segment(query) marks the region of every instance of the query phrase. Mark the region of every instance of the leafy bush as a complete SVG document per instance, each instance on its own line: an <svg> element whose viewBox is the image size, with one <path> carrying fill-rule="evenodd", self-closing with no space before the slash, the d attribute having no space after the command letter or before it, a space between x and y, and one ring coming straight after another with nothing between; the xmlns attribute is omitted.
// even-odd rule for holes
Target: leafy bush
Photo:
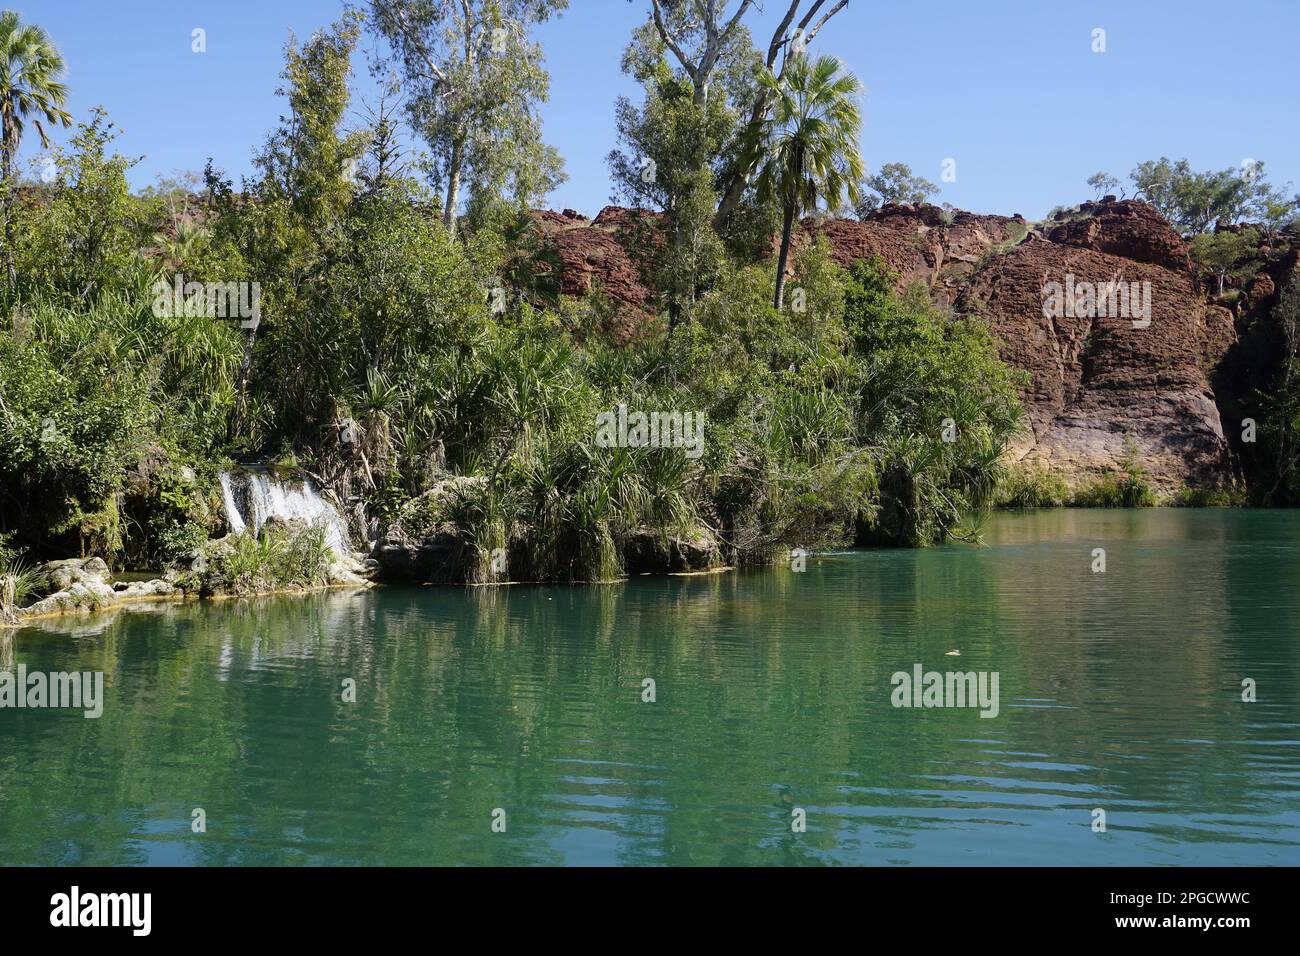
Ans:
<svg viewBox="0 0 1300 956"><path fill-rule="evenodd" d="M1244 490L1237 487L1194 487L1185 485L1176 490L1168 502L1172 507L1240 507L1246 503Z"/></svg>
<svg viewBox="0 0 1300 956"><path fill-rule="evenodd" d="M1092 484L1077 492L1072 504L1082 507L1120 507L1127 508L1150 507L1157 505L1157 493L1147 480L1139 460L1137 447L1131 436L1126 436L1120 472L1103 476Z"/></svg>
<svg viewBox="0 0 1300 956"><path fill-rule="evenodd" d="M284 528L265 529L259 534L246 533L235 536L212 554L207 565L199 575L199 592L205 594L244 595L320 587L328 583L333 556L326 542L326 530L319 525L295 532Z"/></svg>
<svg viewBox="0 0 1300 956"><path fill-rule="evenodd" d="M1045 507L1058 507L1066 504L1070 497L1069 487L1063 477L1041 465L1023 464L1006 470L999 483L996 501L999 508L1022 509Z"/></svg>

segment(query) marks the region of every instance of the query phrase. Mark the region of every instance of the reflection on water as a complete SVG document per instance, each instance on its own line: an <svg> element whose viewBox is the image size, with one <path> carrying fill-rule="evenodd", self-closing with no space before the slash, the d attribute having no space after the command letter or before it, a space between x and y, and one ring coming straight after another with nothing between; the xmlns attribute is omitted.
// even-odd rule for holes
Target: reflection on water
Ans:
<svg viewBox="0 0 1300 956"><path fill-rule="evenodd" d="M32 670L105 670L106 710L97 722L75 712L0 710L0 863L467 864L1165 864L1300 863L1300 513L1160 510L1139 512L1059 511L992 519L983 549L959 545L919 552L873 551L810 558L802 575L787 569L585 588L408 589L141 609L17 632L15 658ZM1000 716L981 720L976 710L893 709L889 676L920 662L928 669L999 672ZM189 832L193 807L207 811L207 833ZM1092 574L1092 549L1107 549L1107 573ZM793 808L807 810L807 833L791 833ZM1093 808L1106 809L1108 832L1091 832ZM1241 680L1257 681L1258 702L1242 703ZM507 811L507 833L491 832L492 810ZM641 702L645 677L656 680L656 702ZM340 700L346 679L356 680L357 703Z"/></svg>

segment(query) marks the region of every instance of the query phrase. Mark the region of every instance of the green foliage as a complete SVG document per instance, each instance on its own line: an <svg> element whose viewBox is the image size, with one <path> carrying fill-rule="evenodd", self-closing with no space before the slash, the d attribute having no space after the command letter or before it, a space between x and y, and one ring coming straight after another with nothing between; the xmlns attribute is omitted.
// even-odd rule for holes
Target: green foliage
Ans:
<svg viewBox="0 0 1300 956"><path fill-rule="evenodd" d="M1193 170L1186 159L1175 161L1163 158L1141 162L1130 174L1138 195L1154 206L1167 219L1185 234L1195 235L1203 232L1219 220L1234 223L1251 214L1265 221L1274 232L1300 216L1300 197L1291 200L1285 196L1285 188L1277 189L1268 182L1262 161L1246 167L1203 172Z"/></svg>
<svg viewBox="0 0 1300 956"><path fill-rule="evenodd" d="M783 211L781 249L777 264L775 306L782 309L785 275L794 222L800 213L816 209L821 200L831 212L841 207L845 195L851 204L859 198L859 183L863 174L858 145L862 120L857 100L862 90L859 81L850 73L843 72L840 61L827 55L813 59L801 54L791 56L780 79L769 71L760 73L759 85L775 101L769 116L760 124L749 146L758 173L755 188L760 201L778 203Z"/></svg>
<svg viewBox="0 0 1300 956"><path fill-rule="evenodd" d="M640 322L630 344L613 345L620 305L597 289L582 303L558 296L559 261L520 202L550 180L544 156L504 149L511 137L536 144L532 111L545 86L538 53L516 29L564 6L543 0L461 4L411 0L376 5L377 24L417 83L413 113L435 151L435 178L450 190L435 196L401 169L384 109L368 128L345 134L350 61L360 31L353 13L285 55L287 115L255 157L256 177L237 187L209 167L199 195L180 181L131 197L102 114L88 123L61 162L59 181L18 208L20 285L11 334L0 335L0 438L16 451L0 463L0 526L27 547L88 549L154 565L200 551L208 563L191 584L209 594L320 586L330 571L322 536L275 529L203 546L215 525L214 482L223 462L246 455L318 477L345 499L365 502L365 520L454 543L448 573L477 584L500 580L492 555L506 550L511 579L586 581L618 578L636 548L691 546L706 564L761 562L785 551L866 539L920 545L944 539L993 498L999 456L1018 419L1014 387L983 324L938 312L921 289L900 296L879 262L840 270L824 240L784 244L779 283L766 263L774 207L793 217L853 197L859 180L857 83L832 60L792 56L781 80L763 79L773 107L757 138L744 137L738 120L756 104L755 58L743 29L729 34L711 88L672 68L651 24L628 51L628 69L647 89L640 107L619 107L626 155L660 157L652 182L628 164L624 184L667 215L645 235L647 278L671 317ZM674 447L602 447L595 441L597 416L618 408L699 414L705 432L698 458ZM185 281L260 283L261 325L244 329L193 310L157 310L152 285ZM760 169L759 200L732 211L729 238L746 252L730 256L712 227L719 186L745 163ZM457 174L472 188L468 228L455 233L430 210L453 208ZM461 55L445 45L465 28L491 48L504 28L507 53ZM682 5L668 11L683 37L708 34ZM453 66L463 90L424 75L432 63ZM112 216L115 228L82 242L98 216ZM485 125L457 132L454 117L479 117ZM787 308L776 289L794 287ZM504 310L491 290L505 284Z"/></svg>
<svg viewBox="0 0 1300 956"><path fill-rule="evenodd" d="M1198 264L1217 278L1219 295L1223 296L1225 292L1225 282L1229 277L1240 280L1253 276L1258 270L1261 260L1259 255L1260 237L1256 230L1244 229L1239 232L1229 231L1197 234L1192 241L1192 252Z"/></svg>
<svg viewBox="0 0 1300 956"><path fill-rule="evenodd" d="M68 127L72 118L63 108L67 100L67 89L61 78L65 71L64 61L48 34L40 26L22 23L18 13L6 9L0 15L0 217L4 218L0 237L3 241L6 297L12 296L15 283L13 202L16 183L15 166L27 121L32 120L44 149L49 149L50 142L44 123Z"/></svg>
<svg viewBox="0 0 1300 956"><path fill-rule="evenodd" d="M403 68L409 119L431 151L433 179L442 185L444 226L454 234L462 184L471 183L478 204L507 192L517 204L528 205L564 181L559 153L542 142L538 106L549 97L549 81L539 44L529 42L529 28L565 11L569 0L372 0L372 27L394 50Z"/></svg>
<svg viewBox="0 0 1300 956"><path fill-rule="evenodd" d="M992 504L1002 450L1019 425L1021 413L1014 379L1000 362L990 331L981 321L942 316L918 285L899 298L888 291L893 279L879 261L854 263L845 305L846 328L861 366L858 417L861 438L880 448L882 516L862 529L865 538L916 545L941 540L969 511Z"/></svg>
<svg viewBox="0 0 1300 956"><path fill-rule="evenodd" d="M1189 486L1185 485L1175 491L1168 502L1171 507L1193 507L1197 508L1214 507L1241 507L1248 503L1243 489L1235 486L1222 487Z"/></svg>
<svg viewBox="0 0 1300 956"><path fill-rule="evenodd" d="M1131 436L1126 436L1119 472L1104 475L1088 486L1077 491L1071 504L1082 507L1109 507L1127 508L1152 507L1157 504L1156 492L1147 479L1140 461L1137 447Z"/></svg>
<svg viewBox="0 0 1300 956"><path fill-rule="evenodd" d="M865 179L864 186L876 195L865 195L855 208L858 218L864 218L873 210L882 205L897 204L916 204L923 203L940 190L937 185L913 173L910 167L903 163L886 163L876 172Z"/></svg>
<svg viewBox="0 0 1300 956"><path fill-rule="evenodd" d="M1121 183L1117 178L1104 172L1098 172L1087 179L1087 184L1095 190L1098 199L1107 194L1112 194L1121 187Z"/></svg>
<svg viewBox="0 0 1300 956"><path fill-rule="evenodd" d="M13 293L27 299L39 297L68 305L95 301L100 294L142 290L150 284L150 271L138 249L148 228L142 219L140 205L131 199L125 173L134 162L107 151L117 134L103 109L94 109L90 121L80 124L68 148L57 148L54 153L56 177L36 203L24 203L12 212L21 236L13 241L17 273Z"/></svg>
<svg viewBox="0 0 1300 956"><path fill-rule="evenodd" d="M0 533L0 590L4 587L5 579L9 579L12 592L6 594L11 602L9 609L0 606L0 622L3 622L5 611L22 607L43 595L49 586L44 572L24 559L21 551L11 546L11 536ZM7 596L0 593L0 598Z"/></svg>
<svg viewBox="0 0 1300 956"><path fill-rule="evenodd" d="M61 535L76 533L75 548L110 554L117 546L113 498L151 418L147 384L130 369L116 364L112 341L54 342L39 316L34 335L21 341L0 336L0 448L0 480L7 494L0 498L0 527L17 531L25 544L45 548Z"/></svg>
<svg viewBox="0 0 1300 956"><path fill-rule="evenodd" d="M1018 467L1006 469L999 482L996 500L998 508L1021 509L1064 506L1070 499L1069 489L1063 477L1041 465L1023 464Z"/></svg>
<svg viewBox="0 0 1300 956"><path fill-rule="evenodd" d="M328 573L333 560L323 527L313 526L295 533L285 529L265 529L258 535L249 533L233 536L227 545L216 550L199 576L199 593L204 594L246 595L321 587L328 583Z"/></svg>

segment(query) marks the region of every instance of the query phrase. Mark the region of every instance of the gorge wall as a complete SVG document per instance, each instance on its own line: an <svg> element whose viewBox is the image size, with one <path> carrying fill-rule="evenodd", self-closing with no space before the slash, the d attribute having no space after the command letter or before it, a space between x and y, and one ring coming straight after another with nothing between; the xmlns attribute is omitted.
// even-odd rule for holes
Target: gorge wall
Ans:
<svg viewBox="0 0 1300 956"><path fill-rule="evenodd" d="M1237 313L1210 302L1194 272L1187 243L1150 205L1108 197L1037 225L1016 216L979 215L927 205L883 207L865 220L811 219L801 223L802 235L823 234L840 265L878 256L897 274L899 287L924 282L938 306L986 320L997 337L1004 362L1025 372L1026 431L1009 452L1013 460L1040 464L1077 485L1118 467L1130 440L1150 479L1167 492L1181 485L1216 486L1235 479L1233 444L1242 423L1223 417L1232 404L1212 383L1225 381L1220 368L1252 313L1267 312L1287 277L1263 273L1243 283ZM621 306L623 335L655 307L638 266L653 213L607 206L593 221L573 211L537 213L538 222L561 267L560 288L565 295L581 296L597 284ZM1052 282L1066 288L1121 283L1137 294L1122 315L1103 309L1045 308L1045 290ZM1295 254L1284 271L1295 272Z"/></svg>

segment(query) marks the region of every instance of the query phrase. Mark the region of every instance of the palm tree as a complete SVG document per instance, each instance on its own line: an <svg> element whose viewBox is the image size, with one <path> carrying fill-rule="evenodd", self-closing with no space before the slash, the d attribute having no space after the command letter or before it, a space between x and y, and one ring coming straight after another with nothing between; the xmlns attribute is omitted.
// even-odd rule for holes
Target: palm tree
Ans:
<svg viewBox="0 0 1300 956"><path fill-rule="evenodd" d="M765 70L758 80L774 99L774 108L758 129L752 145L754 161L763 163L755 185L761 202L780 201L784 215L774 303L777 310L783 307L785 278L795 217L802 211L813 211L821 198L832 212L841 207L846 192L850 202L857 202L864 168L857 144L862 121L857 102L862 87L855 76L842 70L839 60L829 55L810 60L806 54L795 54L787 65L782 80Z"/></svg>
<svg viewBox="0 0 1300 956"><path fill-rule="evenodd" d="M49 149L49 141L41 116L50 124L70 125L71 117L62 107L67 101L67 88L60 80L66 68L63 59L46 32L38 26L21 23L17 12L6 10L0 13L0 180L3 184L3 206L5 253L10 287L15 280L12 239L11 212L14 167L26 120L30 117L40 137L43 148Z"/></svg>

